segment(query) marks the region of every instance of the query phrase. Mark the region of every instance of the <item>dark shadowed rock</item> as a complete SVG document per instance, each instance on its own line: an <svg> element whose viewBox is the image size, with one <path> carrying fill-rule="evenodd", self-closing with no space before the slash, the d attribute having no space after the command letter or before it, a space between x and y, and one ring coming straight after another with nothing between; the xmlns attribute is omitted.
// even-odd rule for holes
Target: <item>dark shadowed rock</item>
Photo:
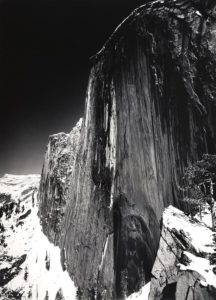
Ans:
<svg viewBox="0 0 216 300"><path fill-rule="evenodd" d="M21 270L21 266L24 262L26 260L26 256L25 254L20 257L11 259L7 257L4 257L5 262L7 262L7 258L9 260L11 265L9 269L9 267L0 269L0 284L1 288L3 286L13 279Z"/></svg>

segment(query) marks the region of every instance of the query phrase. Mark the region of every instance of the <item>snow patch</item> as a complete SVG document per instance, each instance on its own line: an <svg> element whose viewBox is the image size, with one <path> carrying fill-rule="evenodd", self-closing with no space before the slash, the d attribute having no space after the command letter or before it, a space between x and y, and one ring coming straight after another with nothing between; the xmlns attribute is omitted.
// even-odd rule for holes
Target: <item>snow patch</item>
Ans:
<svg viewBox="0 0 216 300"><path fill-rule="evenodd" d="M172 206L169 206L165 211L163 215L163 223L165 227L171 230L183 231L190 241L190 242L198 253L214 253L214 249L212 245L214 234L211 230L202 223L197 221L193 221L184 214L183 212Z"/></svg>
<svg viewBox="0 0 216 300"><path fill-rule="evenodd" d="M190 264L186 266L181 264L179 264L180 270L184 271L187 270L195 271L202 275L205 280L206 281L201 281L201 284L204 286L211 285L216 287L216 276L213 272L213 265L210 265L209 260L205 258L199 257L196 256L189 252L185 251L184 254L189 258L190 262Z"/></svg>
<svg viewBox="0 0 216 300"><path fill-rule="evenodd" d="M134 293L127 298L127 300L148 300L149 293L150 291L150 282L148 283L144 286L143 286L139 292Z"/></svg>

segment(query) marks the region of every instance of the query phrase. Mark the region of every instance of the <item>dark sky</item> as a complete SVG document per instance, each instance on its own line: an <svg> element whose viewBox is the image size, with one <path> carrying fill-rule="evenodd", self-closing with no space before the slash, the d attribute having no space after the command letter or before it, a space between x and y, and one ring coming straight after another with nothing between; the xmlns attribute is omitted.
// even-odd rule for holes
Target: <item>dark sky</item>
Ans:
<svg viewBox="0 0 216 300"><path fill-rule="evenodd" d="M41 172L44 153L49 135L62 131L69 132L76 122L83 114L86 88L91 64L88 58L98 51L115 28L133 9L142 4L140 0L55 0L30 0L26 1L20 0L0 0L0 136L0 175L7 173L21 174Z"/></svg>

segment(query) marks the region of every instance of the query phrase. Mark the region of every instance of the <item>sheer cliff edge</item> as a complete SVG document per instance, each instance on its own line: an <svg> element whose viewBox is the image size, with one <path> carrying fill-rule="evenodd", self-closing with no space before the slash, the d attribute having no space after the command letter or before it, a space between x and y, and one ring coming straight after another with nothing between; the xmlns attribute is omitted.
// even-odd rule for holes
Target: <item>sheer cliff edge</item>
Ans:
<svg viewBox="0 0 216 300"><path fill-rule="evenodd" d="M171 204L179 208L181 204L181 180L185 167L202 157L203 153L216 153L216 72L216 24L214 12L215 1L170 1L151 1L135 10L116 30L99 53L92 58L93 65L89 79L84 117L69 135L60 134L50 138L45 159L39 191L40 203L40 214L43 230L50 240L61 248L63 267L67 269L81 295L106 299L120 298L137 290L150 280L152 268L159 244L161 216L165 208Z"/></svg>

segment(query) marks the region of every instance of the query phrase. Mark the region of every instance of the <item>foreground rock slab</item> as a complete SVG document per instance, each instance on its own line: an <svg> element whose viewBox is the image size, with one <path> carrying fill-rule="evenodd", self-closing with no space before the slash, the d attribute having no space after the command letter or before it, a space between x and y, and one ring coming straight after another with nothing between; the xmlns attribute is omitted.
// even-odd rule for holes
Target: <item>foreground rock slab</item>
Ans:
<svg viewBox="0 0 216 300"><path fill-rule="evenodd" d="M163 223L160 241L156 259L153 267L149 300L166 299L186 300L199 299L216 299L216 263L214 259L216 252L216 246L215 233L203 223L188 217L181 211L171 206L169 206L165 211L163 215Z"/></svg>

